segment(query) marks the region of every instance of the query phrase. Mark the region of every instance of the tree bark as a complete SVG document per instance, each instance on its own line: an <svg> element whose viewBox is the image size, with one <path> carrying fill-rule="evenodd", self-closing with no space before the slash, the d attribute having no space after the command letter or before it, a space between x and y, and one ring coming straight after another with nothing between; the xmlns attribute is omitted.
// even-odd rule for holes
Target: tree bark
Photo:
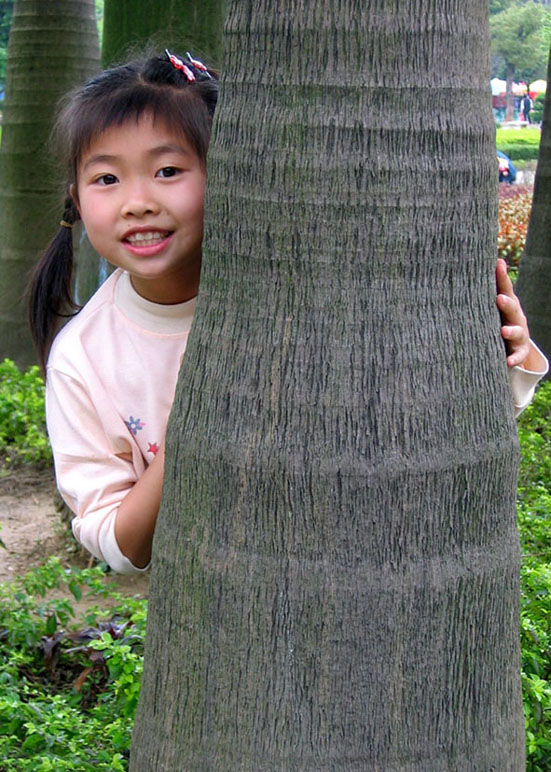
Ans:
<svg viewBox="0 0 551 772"><path fill-rule="evenodd" d="M551 245L549 236L551 227L551 86L545 94L540 145L537 168L535 178L533 200L524 252L520 265L516 289L528 317L532 336L547 353L551 352L551 310L549 300L551 293ZM547 82L551 85L551 50L550 53L547 76Z"/></svg>
<svg viewBox="0 0 551 772"><path fill-rule="evenodd" d="M144 48L150 48L155 52L162 51L167 47L182 54L189 49L195 57L205 57L209 64L219 67L222 57L222 39L226 0L156 0L153 10L150 0L126 0L122 3L118 0L105 0L103 41L102 46L102 59L105 66L124 61L130 55L143 53Z"/></svg>
<svg viewBox="0 0 551 772"><path fill-rule="evenodd" d="M488 12L485 0L323 0L283 4L260 0L234 0L229 6L222 97L210 156L204 264L200 296L168 429L164 499L155 536L145 667L129 765L132 772L249 770L257 772L525 770L518 620L519 547L515 516L517 443L495 301L494 265L497 218L494 129L489 96Z"/></svg>
<svg viewBox="0 0 551 772"><path fill-rule="evenodd" d="M513 87L515 71L513 65L508 64L506 74L506 108L505 121L514 121L514 100Z"/></svg>
<svg viewBox="0 0 551 772"><path fill-rule="evenodd" d="M94 0L16 0L9 42L2 140L0 156L0 268L2 275L2 286L0 293L1 358L8 356L23 366L36 361L27 323L25 292L29 274L40 253L57 230L62 211L64 172L49 157L47 147L56 105L61 95L99 69L99 49Z"/></svg>

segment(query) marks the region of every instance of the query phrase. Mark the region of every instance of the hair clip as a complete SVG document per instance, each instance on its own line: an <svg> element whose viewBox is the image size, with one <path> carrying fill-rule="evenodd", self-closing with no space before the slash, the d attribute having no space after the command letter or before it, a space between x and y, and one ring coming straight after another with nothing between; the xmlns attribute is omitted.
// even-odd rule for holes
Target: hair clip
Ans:
<svg viewBox="0 0 551 772"><path fill-rule="evenodd" d="M208 78L212 78L206 66L199 60L193 58L189 52L185 53L190 64L192 64L194 68L202 72Z"/></svg>
<svg viewBox="0 0 551 772"><path fill-rule="evenodd" d="M69 229L72 229L73 225L72 224L67 222L66 220L62 219L59 224L60 226L61 227Z"/></svg>
<svg viewBox="0 0 551 772"><path fill-rule="evenodd" d="M168 59L175 69L181 70L185 75L189 83L190 82L194 82L196 79L195 75L192 71L180 58L175 55L170 53L169 49L165 49L165 53Z"/></svg>

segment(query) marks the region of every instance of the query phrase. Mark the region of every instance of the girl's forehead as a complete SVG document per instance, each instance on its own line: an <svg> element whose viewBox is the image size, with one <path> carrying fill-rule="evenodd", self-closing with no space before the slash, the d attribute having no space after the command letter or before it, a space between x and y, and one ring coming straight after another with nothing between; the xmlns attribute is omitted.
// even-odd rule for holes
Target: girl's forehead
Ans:
<svg viewBox="0 0 551 772"><path fill-rule="evenodd" d="M171 126L161 118L145 113L138 117L129 117L121 123L115 123L93 134L82 150L80 157L80 166L93 156L123 153L126 156L147 152L149 148L164 147L182 151L196 156L195 151L183 129Z"/></svg>

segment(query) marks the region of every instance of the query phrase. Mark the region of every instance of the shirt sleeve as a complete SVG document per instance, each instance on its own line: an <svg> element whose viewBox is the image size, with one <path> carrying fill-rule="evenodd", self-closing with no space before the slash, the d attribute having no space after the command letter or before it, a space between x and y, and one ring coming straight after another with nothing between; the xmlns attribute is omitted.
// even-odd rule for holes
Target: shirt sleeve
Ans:
<svg viewBox="0 0 551 772"><path fill-rule="evenodd" d="M518 417L522 412L531 402L533 398L536 386L541 379L547 374L549 366L548 360L537 346L531 341L532 352L536 355L536 359L539 360L539 366L537 370L528 370L518 366L509 368L509 377L513 395L515 414Z"/></svg>
<svg viewBox="0 0 551 772"><path fill-rule="evenodd" d="M57 484L63 498L76 515L72 522L72 528L76 539L98 559L105 562L117 573L140 573L149 568L138 568L121 552L114 533L115 520L119 505L146 468L138 447L133 444L124 423L107 399L100 406L94 402L84 385L69 375L49 368L46 386L46 407L48 430L53 450Z"/></svg>

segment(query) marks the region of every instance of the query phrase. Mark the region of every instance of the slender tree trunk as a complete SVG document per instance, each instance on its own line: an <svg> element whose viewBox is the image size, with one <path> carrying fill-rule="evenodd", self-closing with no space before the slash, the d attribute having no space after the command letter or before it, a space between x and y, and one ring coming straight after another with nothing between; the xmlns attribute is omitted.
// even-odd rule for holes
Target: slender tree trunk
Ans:
<svg viewBox="0 0 551 772"><path fill-rule="evenodd" d="M8 356L24 366L36 360L27 327L24 295L29 273L38 256L57 229L62 214L63 172L49 158L47 146L56 104L63 93L99 68L99 49L94 0L16 0L9 42L2 142L0 153L0 267L3 286L0 290L0 358Z"/></svg>
<svg viewBox="0 0 551 772"><path fill-rule="evenodd" d="M531 334L547 353L551 353L551 241L550 237L551 229L551 85L545 95L540 146L534 189L533 200L524 253L521 261L516 288L530 322ZM551 84L551 50L550 53L547 76L547 82Z"/></svg>
<svg viewBox="0 0 551 772"><path fill-rule="evenodd" d="M514 121L514 96L513 92L514 74L514 69L511 65L507 65L506 78L506 110L505 121Z"/></svg>
<svg viewBox="0 0 551 772"><path fill-rule="evenodd" d="M489 95L488 12L485 0L352 0L275 3L268 0L233 0L229 6L222 98L209 163L206 242L201 294L169 426L164 499L156 533L144 675L131 755L131 772L307 771L431 772L524 769L523 717L520 692L518 616L519 545L515 519L517 445L494 296L494 270L497 211L494 130Z"/></svg>
<svg viewBox="0 0 551 772"><path fill-rule="evenodd" d="M219 65L222 57L222 39L226 0L156 0L154 8L149 0L105 0L102 57L105 66L125 60L129 54L141 53L148 46L157 51L168 47L182 54L189 49L196 57L204 56L210 64Z"/></svg>

